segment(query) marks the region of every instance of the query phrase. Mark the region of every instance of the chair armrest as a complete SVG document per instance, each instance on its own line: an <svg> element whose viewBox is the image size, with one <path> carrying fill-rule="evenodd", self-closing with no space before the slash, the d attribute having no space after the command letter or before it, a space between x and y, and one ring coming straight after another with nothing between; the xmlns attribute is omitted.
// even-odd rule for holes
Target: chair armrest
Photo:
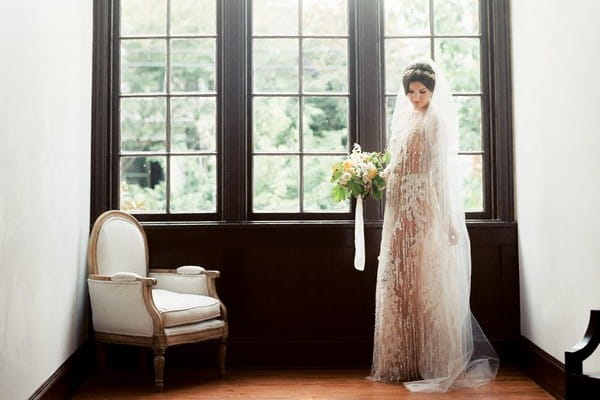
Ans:
<svg viewBox="0 0 600 400"><path fill-rule="evenodd" d="M114 281L111 276L101 275L89 275L88 282L94 331L105 333L150 337L154 334L164 330L164 322L152 299L152 287L157 281L152 278L140 277L130 281Z"/></svg>
<svg viewBox="0 0 600 400"><path fill-rule="evenodd" d="M207 277L216 278L220 277L220 271L216 270L206 270L202 268L198 273L192 274L188 274L184 272L177 272L183 267L180 267L176 269L170 268L158 268L150 269L150 273L164 273L182 275L187 276L191 275L193 276L202 275L206 275Z"/></svg>
<svg viewBox="0 0 600 400"><path fill-rule="evenodd" d="M206 270L205 273L208 277L215 279L220 277L220 271L216 270Z"/></svg>
<svg viewBox="0 0 600 400"><path fill-rule="evenodd" d="M133 280L136 281L140 282L144 285L147 286L151 286L156 284L157 282L155 278L147 277L137 277ZM91 274L88 276L88 280L109 281L114 281L114 280L113 276L105 275Z"/></svg>
<svg viewBox="0 0 600 400"><path fill-rule="evenodd" d="M163 268L151 269L149 275L157 280L157 288L174 291L179 293L198 294L218 298L214 285L214 279L220 276L220 272L213 270L204 270L204 268L195 266L186 266L175 269L171 269Z"/></svg>

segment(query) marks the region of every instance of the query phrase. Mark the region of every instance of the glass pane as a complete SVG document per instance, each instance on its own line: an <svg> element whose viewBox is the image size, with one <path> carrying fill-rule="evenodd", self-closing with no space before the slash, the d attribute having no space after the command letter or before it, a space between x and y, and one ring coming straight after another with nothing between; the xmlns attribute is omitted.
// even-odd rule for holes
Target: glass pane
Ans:
<svg viewBox="0 0 600 400"><path fill-rule="evenodd" d="M166 147L166 104L164 98L121 98L120 117L121 121L120 132L121 150L126 151L164 151Z"/></svg>
<svg viewBox="0 0 600 400"><path fill-rule="evenodd" d="M478 151L482 150L481 127L481 100L479 96L457 96L455 99L457 105L459 116L460 136L459 151Z"/></svg>
<svg viewBox="0 0 600 400"><path fill-rule="evenodd" d="M391 121L394 109L395 108L396 96L387 96L385 105L386 109L386 149L388 148L389 140L391 132Z"/></svg>
<svg viewBox="0 0 600 400"><path fill-rule="evenodd" d="M166 0L121 0L121 23L120 30L122 36L133 35L164 35L166 31L167 11L167 7Z"/></svg>
<svg viewBox="0 0 600 400"><path fill-rule="evenodd" d="M479 34L479 13L478 6L479 0L434 0L434 8L435 12L434 19L435 34Z"/></svg>
<svg viewBox="0 0 600 400"><path fill-rule="evenodd" d="M349 107L347 98L329 97L305 97L303 103L303 151L310 151L337 152L346 152L348 149L348 113Z"/></svg>
<svg viewBox="0 0 600 400"><path fill-rule="evenodd" d="M303 92L337 92L348 93L348 71L347 64L348 52L346 39L305 39L303 42Z"/></svg>
<svg viewBox="0 0 600 400"><path fill-rule="evenodd" d="M121 93L132 93L165 92L166 58L166 44L165 40L159 39L141 39L137 40L121 40Z"/></svg>
<svg viewBox="0 0 600 400"><path fill-rule="evenodd" d="M302 31L303 35L348 35L347 0L330 0L326 1L320 0L303 0L302 3L303 12L302 17Z"/></svg>
<svg viewBox="0 0 600 400"><path fill-rule="evenodd" d="M216 65L215 61L216 55L216 39L173 39L171 45L171 65L172 87L172 92L215 92Z"/></svg>
<svg viewBox="0 0 600 400"><path fill-rule="evenodd" d="M170 185L171 195L170 206L172 212L216 212L216 197L217 192L216 179L216 156L175 156L171 158L170 175Z"/></svg>
<svg viewBox="0 0 600 400"><path fill-rule="evenodd" d="M253 184L253 209L257 212L299 212L299 164L297 156L254 156L254 162L253 171L254 175Z"/></svg>
<svg viewBox="0 0 600 400"><path fill-rule="evenodd" d="M385 0L384 5L385 11L385 35L420 34L430 34L429 13L429 0Z"/></svg>
<svg viewBox="0 0 600 400"><path fill-rule="evenodd" d="M170 27L172 35L184 35L188 34L201 35L212 35L216 34L216 0L171 0L171 25Z"/></svg>
<svg viewBox="0 0 600 400"><path fill-rule="evenodd" d="M454 92L480 92L480 52L479 39L462 38L450 39L435 39L435 47L436 61L440 64L449 80L451 87Z"/></svg>
<svg viewBox="0 0 600 400"><path fill-rule="evenodd" d="M298 35L298 0L252 0L253 7L252 11L253 19L253 35Z"/></svg>
<svg viewBox="0 0 600 400"><path fill-rule="evenodd" d="M298 92L298 39L253 39L253 80L254 92Z"/></svg>
<svg viewBox="0 0 600 400"><path fill-rule="evenodd" d="M121 157L120 198L120 206L121 210L130 211L165 211L166 206L165 185L165 173L166 157Z"/></svg>
<svg viewBox="0 0 600 400"><path fill-rule="evenodd" d="M298 135L299 115L299 102L297 97L255 97L253 101L253 135L254 151L267 151L271 152L282 151L298 151L299 133Z"/></svg>
<svg viewBox="0 0 600 400"><path fill-rule="evenodd" d="M464 178L463 183L464 205L466 211L474 212L483 210L483 178L482 155L461 155L459 158L461 173Z"/></svg>
<svg viewBox="0 0 600 400"><path fill-rule="evenodd" d="M214 97L195 97L193 98L171 98L171 136L172 150L177 151L191 151L195 150L204 151L216 151L216 102Z"/></svg>
<svg viewBox="0 0 600 400"><path fill-rule="evenodd" d="M386 94L396 94L401 87L402 83L402 73L408 64L418 57L431 57L430 43L430 39L385 39L385 68Z"/></svg>
<svg viewBox="0 0 600 400"><path fill-rule="evenodd" d="M350 212L350 201L344 201L338 202L333 200L331 192L333 186L330 181L331 175L331 168L334 163L344 160L345 156L306 156L304 159L304 198L304 205L303 210L307 212Z"/></svg>

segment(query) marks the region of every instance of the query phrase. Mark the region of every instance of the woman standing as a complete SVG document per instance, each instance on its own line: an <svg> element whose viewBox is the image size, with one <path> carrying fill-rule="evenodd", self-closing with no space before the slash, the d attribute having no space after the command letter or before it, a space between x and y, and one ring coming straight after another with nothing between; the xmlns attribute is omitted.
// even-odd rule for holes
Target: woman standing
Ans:
<svg viewBox="0 0 600 400"><path fill-rule="evenodd" d="M397 97L392 120L392 130L389 150L393 157L383 174L387 182L385 212L377 280L374 350L371 380L403 382L408 389L415 391L445 391L452 387L477 386L495 378L498 366L498 358L471 313L469 305L471 262L469 237L466 229L457 160L458 130L457 116L448 84L432 60L409 65L403 73L403 86Z"/></svg>

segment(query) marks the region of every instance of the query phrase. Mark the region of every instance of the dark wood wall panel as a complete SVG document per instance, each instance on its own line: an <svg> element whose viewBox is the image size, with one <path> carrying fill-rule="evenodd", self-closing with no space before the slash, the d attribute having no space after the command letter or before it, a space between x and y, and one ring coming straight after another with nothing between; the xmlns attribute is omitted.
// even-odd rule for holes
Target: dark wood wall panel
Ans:
<svg viewBox="0 0 600 400"><path fill-rule="evenodd" d="M230 327L229 364L241 366L274 365L366 365L370 363L374 317L376 272L381 230L378 224L366 224L366 265L364 273L353 268L353 224L271 224L242 224L171 226L146 224L145 228L150 248L151 267L174 267L187 264L194 264L221 270L222 276L218 282L218 290L229 311ZM472 244L472 285L471 302L473 311L491 340L499 345L501 354L508 343L516 343L519 337L518 278L516 251L516 225L508 223L486 223L469 227Z"/></svg>
<svg viewBox="0 0 600 400"><path fill-rule="evenodd" d="M485 332L497 332L502 331L503 322L499 315L498 311L502 309L502 290L504 289L502 285L502 264L500 248L497 246L487 246L481 246L473 247L472 264L477 267L472 269L471 307L474 314L478 317L478 321Z"/></svg>

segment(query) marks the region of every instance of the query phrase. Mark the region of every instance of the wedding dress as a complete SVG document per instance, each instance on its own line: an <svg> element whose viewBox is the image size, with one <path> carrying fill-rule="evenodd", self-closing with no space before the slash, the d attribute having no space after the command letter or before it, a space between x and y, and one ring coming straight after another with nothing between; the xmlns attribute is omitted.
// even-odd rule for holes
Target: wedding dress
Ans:
<svg viewBox="0 0 600 400"><path fill-rule="evenodd" d="M469 238L466 228L457 163L458 126L450 90L440 71L431 59L427 61L435 70L435 88L428 108L424 111L415 110L406 97L402 87L398 95L392 121L392 136L389 147L392 158L384 173L387 181L385 213L377 276L376 307L373 364L370 378L379 381L403 382L408 389L414 391L445 391L451 388L478 386L494 378L498 368L498 358L472 314L469 305L471 260Z"/></svg>

